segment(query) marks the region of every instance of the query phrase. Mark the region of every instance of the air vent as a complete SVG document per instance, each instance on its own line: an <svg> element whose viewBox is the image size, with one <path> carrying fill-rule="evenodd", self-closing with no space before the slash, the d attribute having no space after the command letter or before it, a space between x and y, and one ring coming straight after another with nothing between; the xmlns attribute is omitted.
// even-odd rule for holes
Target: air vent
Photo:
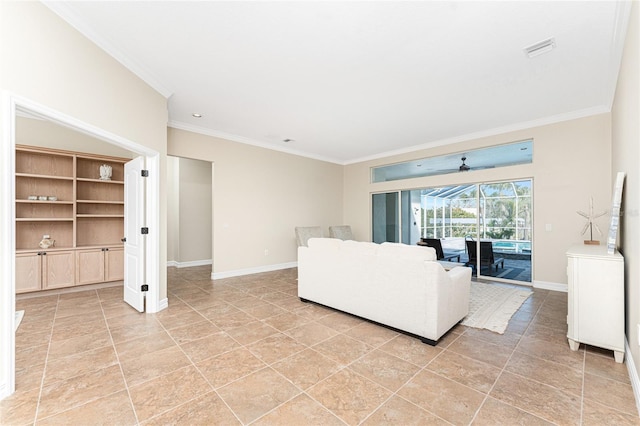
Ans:
<svg viewBox="0 0 640 426"><path fill-rule="evenodd" d="M552 50L556 47L555 38L550 38L545 40L544 40L527 47L524 50L525 54L530 58L532 58L548 52Z"/></svg>

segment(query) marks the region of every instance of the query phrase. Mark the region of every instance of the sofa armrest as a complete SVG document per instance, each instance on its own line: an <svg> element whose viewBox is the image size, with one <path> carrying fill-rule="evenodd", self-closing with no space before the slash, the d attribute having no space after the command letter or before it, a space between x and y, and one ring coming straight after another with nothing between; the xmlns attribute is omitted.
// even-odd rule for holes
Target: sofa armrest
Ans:
<svg viewBox="0 0 640 426"><path fill-rule="evenodd" d="M444 333L461 320L468 314L469 307L470 285L472 270L470 267L459 266L451 269L445 273L448 279L440 283L439 290L441 297L439 308L438 334Z"/></svg>
<svg viewBox="0 0 640 426"><path fill-rule="evenodd" d="M453 285L466 285L467 291L467 295L470 290L470 283L472 268L463 266L457 266L446 272Z"/></svg>

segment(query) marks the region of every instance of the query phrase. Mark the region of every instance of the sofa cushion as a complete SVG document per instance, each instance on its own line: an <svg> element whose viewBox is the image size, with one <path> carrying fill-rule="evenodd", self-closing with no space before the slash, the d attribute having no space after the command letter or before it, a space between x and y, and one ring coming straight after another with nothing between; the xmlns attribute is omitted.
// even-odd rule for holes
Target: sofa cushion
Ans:
<svg viewBox="0 0 640 426"><path fill-rule="evenodd" d="M339 250L341 245L343 241L339 239L329 238L310 238L307 243L308 247L316 249L325 250L329 250L333 251L335 250Z"/></svg>
<svg viewBox="0 0 640 426"><path fill-rule="evenodd" d="M414 246L398 243L391 243L385 242L380 245L380 255L385 255L397 257L401 257L408 260L414 260L433 261L437 260L435 249L428 247Z"/></svg>
<svg viewBox="0 0 640 426"><path fill-rule="evenodd" d="M342 243L342 248L344 254L347 255L351 253L357 255L375 255L378 251L380 245L372 242L360 242L351 240L347 240Z"/></svg>

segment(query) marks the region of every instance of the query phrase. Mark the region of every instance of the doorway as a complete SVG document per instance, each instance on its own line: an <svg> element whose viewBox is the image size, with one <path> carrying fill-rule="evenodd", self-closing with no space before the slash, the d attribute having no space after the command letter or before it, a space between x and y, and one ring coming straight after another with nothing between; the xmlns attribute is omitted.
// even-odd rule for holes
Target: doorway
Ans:
<svg viewBox="0 0 640 426"><path fill-rule="evenodd" d="M212 265L213 217L213 163L209 161L172 156L167 156L167 266L173 266L179 268Z"/></svg>
<svg viewBox="0 0 640 426"><path fill-rule="evenodd" d="M126 139L24 98L8 95L3 100L4 120L2 124L3 133L0 141L1 163L6 176L15 176L15 155L17 118L20 114L51 122L104 142L124 150L130 151L146 158L146 166L149 171L149 177L145 191L147 206L145 219L150 229L160 230L159 207L160 153ZM14 179L5 179L0 190L0 221L2 228L0 243L0 334L0 346L5 348L0 356L1 377L6 380L0 384L0 400L15 391L15 184ZM156 312L166 307L166 300L160 302L159 275L159 243L158 232L148 234L145 252L146 262L144 266L148 282L147 303L147 312Z"/></svg>

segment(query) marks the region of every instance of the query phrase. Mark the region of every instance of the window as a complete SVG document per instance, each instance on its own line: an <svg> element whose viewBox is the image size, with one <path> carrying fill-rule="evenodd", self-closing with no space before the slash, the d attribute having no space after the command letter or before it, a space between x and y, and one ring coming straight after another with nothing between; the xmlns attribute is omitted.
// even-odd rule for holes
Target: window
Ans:
<svg viewBox="0 0 640 426"><path fill-rule="evenodd" d="M412 178L446 174L450 173L467 172L484 169L531 163L533 151L533 139L460 153L421 159L371 168L371 183L377 183Z"/></svg>

